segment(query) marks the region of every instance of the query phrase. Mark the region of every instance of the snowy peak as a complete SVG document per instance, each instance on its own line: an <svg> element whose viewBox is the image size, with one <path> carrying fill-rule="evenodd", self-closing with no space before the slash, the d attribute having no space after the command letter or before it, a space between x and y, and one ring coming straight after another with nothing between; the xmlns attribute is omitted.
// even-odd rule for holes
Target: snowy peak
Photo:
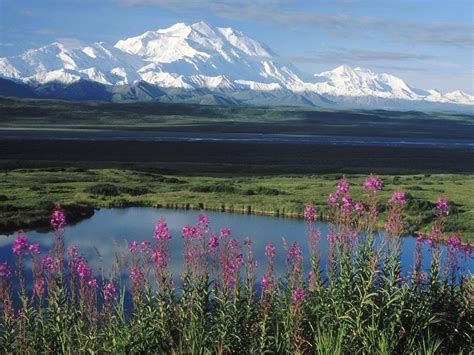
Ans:
<svg viewBox="0 0 474 355"><path fill-rule="evenodd" d="M82 79L95 81L108 85L114 85L128 83L129 79L137 80L136 71L143 65L141 59L133 57L103 43L97 43L87 46L69 49L61 43L55 42L46 46L26 51L23 55L0 59L0 75L28 82L44 83L54 81L65 83L71 83ZM126 73L126 77L115 74L118 72Z"/></svg>
<svg viewBox="0 0 474 355"><path fill-rule="evenodd" d="M211 27L211 26L204 22L198 22L188 26L185 25L186 27L191 29L191 31L194 31L201 34L202 35L209 38L216 37L216 28Z"/></svg>
<svg viewBox="0 0 474 355"><path fill-rule="evenodd" d="M136 36L120 40L113 47L102 42L71 48L59 42L55 42L37 49L31 49L18 56L0 58L0 77L21 81L34 86L52 82L59 82L67 85L82 80L97 82L109 86L135 85L142 82L164 89L195 90L199 93L212 91L224 96L234 94L240 97L268 97L272 95L283 95L287 97L298 97L297 102L311 102L316 105L323 103L343 107L377 107L390 108L395 104L398 109L408 107L430 107L434 104L449 105L474 105L474 97L459 91L443 94L438 91L413 88L401 79L390 74L376 73L367 69L345 65L312 76L300 72L261 43L232 28L213 26L204 22L197 22L192 24L178 23L167 28L148 31ZM239 95L239 91L245 91L245 95Z"/></svg>
<svg viewBox="0 0 474 355"><path fill-rule="evenodd" d="M186 36L188 32L192 29L187 24L183 23L177 23L165 29L160 29L155 32L166 34L177 36L182 35Z"/></svg>
<svg viewBox="0 0 474 355"><path fill-rule="evenodd" d="M346 65L342 65L330 71L323 72L319 74L315 74L318 83L316 85L319 90L327 94L338 96L371 96L383 98L392 98L413 100L422 99L419 95L401 79L389 74L378 74L366 69L358 67L352 68Z"/></svg>
<svg viewBox="0 0 474 355"><path fill-rule="evenodd" d="M467 94L459 90L455 90L457 91L450 92L444 95L447 98L453 102L456 102L464 104L471 104L471 106L474 102L474 96L470 95Z"/></svg>
<svg viewBox="0 0 474 355"><path fill-rule="evenodd" d="M293 81L289 75L276 75L275 71L269 73L265 59L279 60L260 43L231 28L220 28L211 26L204 22L198 22L190 25L179 23L168 28L155 31L148 31L138 36L119 41L115 44L115 48L128 54L140 57L146 63L138 72L142 79L150 83L165 87L177 85L181 88L202 88L204 83L209 83L204 86L213 89L228 89L240 87L236 81L256 81L268 84ZM283 63L276 66L283 66L287 63ZM216 85L217 81L222 84Z"/></svg>
<svg viewBox="0 0 474 355"><path fill-rule="evenodd" d="M360 68L356 68L354 69L349 66L344 64L330 71L324 72L320 74L316 74L316 76L337 77L350 77L357 76L357 75L356 71L365 72L366 72L371 75L371 72L367 70L363 70Z"/></svg>
<svg viewBox="0 0 474 355"><path fill-rule="evenodd" d="M231 45L238 49L242 51L246 54L250 56L265 58L270 58L275 55L270 52L270 50L266 49L262 44L250 38L245 36L242 32L236 31L231 28L218 28L218 30L226 39Z"/></svg>
<svg viewBox="0 0 474 355"><path fill-rule="evenodd" d="M231 62L242 55L253 57L271 57L271 55L259 42L247 37L241 33L230 28L219 28L211 26L204 22L198 22L191 25L187 25L183 23L178 23L168 28L155 31L148 31L138 36L118 41L115 45L116 48L128 53L138 55L147 60L157 63L168 63L182 59L204 58L208 58L216 54L225 60Z"/></svg>
<svg viewBox="0 0 474 355"><path fill-rule="evenodd" d="M315 74L316 84L313 85L315 91L328 95L338 97L365 97L395 100L428 101L429 102L474 105L474 97L464 93L458 90L444 95L440 92L433 89L429 90L415 89L398 77L384 73L378 74L366 69L358 67L352 68L347 65L342 65L332 70Z"/></svg>

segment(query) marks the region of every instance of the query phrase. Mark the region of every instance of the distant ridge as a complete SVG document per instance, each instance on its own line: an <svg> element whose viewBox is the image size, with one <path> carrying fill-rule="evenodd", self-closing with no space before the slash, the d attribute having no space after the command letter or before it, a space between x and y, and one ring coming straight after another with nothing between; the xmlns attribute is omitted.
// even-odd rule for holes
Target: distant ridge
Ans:
<svg viewBox="0 0 474 355"><path fill-rule="evenodd" d="M58 41L37 49L31 49L18 56L0 58L0 77L4 79L0 83L0 95L26 97L50 97L67 99L119 101L128 100L152 100L166 102L187 102L209 104L282 105L301 105L352 108L375 108L405 110L409 109L459 111L473 112L474 97L458 90L445 94L433 89L426 90L411 87L401 79L392 75L375 73L367 69L342 65L332 70L313 75L302 73L263 44L231 28L214 27L203 22L190 24L178 23L168 28L151 31L119 41L113 47L102 42L71 49Z"/></svg>

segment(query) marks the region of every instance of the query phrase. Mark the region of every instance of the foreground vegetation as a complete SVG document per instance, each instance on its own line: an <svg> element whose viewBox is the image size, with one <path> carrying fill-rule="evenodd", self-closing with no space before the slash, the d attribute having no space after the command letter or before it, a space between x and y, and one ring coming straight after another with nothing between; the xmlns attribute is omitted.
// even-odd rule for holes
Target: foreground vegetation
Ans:
<svg viewBox="0 0 474 355"><path fill-rule="evenodd" d="M155 226L154 243L131 241L126 252L117 256L114 271L98 279L74 245L67 246L66 217L58 206L49 220L55 232L55 249L42 256L39 244L29 244L26 234L19 232L12 247L16 260L15 272L6 262L0 264L0 298L2 309L0 328L1 352L30 353L42 352L81 353L101 352L124 353L253 353L317 353L321 354L362 353L386 354L401 353L470 353L474 348L474 280L462 270L465 259L472 257L471 245L462 243L458 233L448 235L445 230L449 208L446 198L438 198L433 212L436 219L429 233L418 236L412 271L402 275L400 260L401 238L406 226L404 215L409 199L403 191L396 190L386 202L387 216L384 220L386 235L376 244L375 229L379 218L380 194L383 184L381 178L370 176L364 179L362 200L353 199L348 182L344 177L326 200L330 233L324 237L315 226L319 210L309 203L303 213L308 224L307 241L311 257L311 270L303 270L301 242L286 246L286 274L275 275L276 247L270 243L265 246L266 265L258 265L253 256L252 242L247 238L242 245L227 228L213 234L206 214L200 215L196 226L185 225L182 230L184 265L179 288L173 281L169 247L170 235L165 221L161 218ZM320 239L328 238L328 264L323 269L320 264ZM422 269L422 246L425 242L430 248L430 270ZM19 306L15 306L12 285L18 285ZM447 251L442 258L440 241L448 239ZM256 270L258 266L266 269L263 277L256 281ZM122 283L122 273L129 274L129 281ZM28 274L32 275L32 287L26 284ZM131 308L126 308L127 298L131 298ZM27 273L26 264L32 264L32 271Z"/></svg>
<svg viewBox="0 0 474 355"><path fill-rule="evenodd" d="M314 175L212 177L163 175L154 170L53 168L4 170L0 175L0 228L5 232L26 228L47 226L50 214L57 201L62 201L68 214L69 221L74 222L92 215L94 208L104 208L136 206L145 206L190 209L200 209L294 217L303 217L303 207L309 197L323 215L327 215L326 200L336 180L340 178L340 174ZM409 232L426 230L434 221L434 202L437 196L450 196L450 218L446 223L446 230L451 232L462 231L464 240L474 240L474 202L472 198L474 187L474 175L448 174L383 176L387 190L403 189L410 198L405 210ZM360 185L363 179L362 175L347 175L351 180ZM362 198L363 190L355 187L352 194L354 198ZM387 215L386 203L380 203L382 217ZM381 197L387 200L390 192L381 191Z"/></svg>

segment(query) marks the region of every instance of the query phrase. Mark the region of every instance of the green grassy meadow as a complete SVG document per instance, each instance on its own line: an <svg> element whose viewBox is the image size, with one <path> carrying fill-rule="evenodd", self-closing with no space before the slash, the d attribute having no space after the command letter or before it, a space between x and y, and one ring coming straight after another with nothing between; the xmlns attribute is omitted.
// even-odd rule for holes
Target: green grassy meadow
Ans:
<svg viewBox="0 0 474 355"><path fill-rule="evenodd" d="M324 215L328 194L334 190L341 174L311 175L248 176L221 177L172 175L164 175L152 170L61 168L26 169L6 170L0 174L0 218L2 230L10 232L20 228L48 226L50 214L56 202L61 202L73 222L91 215L92 208L119 208L131 206L146 206L191 209L200 209L291 217L301 217L306 203L313 202ZM432 222L434 204L438 196L446 196L451 204L451 214L447 227L448 231L461 231L465 240L474 240L474 203L472 196L474 185L474 175L460 174L426 174L422 175L386 175L382 176L385 185L381 195L382 206L394 190L404 190L410 197L406 212L411 232L419 231L421 227ZM354 199L363 199L362 183L365 175L347 175L353 184L351 190Z"/></svg>

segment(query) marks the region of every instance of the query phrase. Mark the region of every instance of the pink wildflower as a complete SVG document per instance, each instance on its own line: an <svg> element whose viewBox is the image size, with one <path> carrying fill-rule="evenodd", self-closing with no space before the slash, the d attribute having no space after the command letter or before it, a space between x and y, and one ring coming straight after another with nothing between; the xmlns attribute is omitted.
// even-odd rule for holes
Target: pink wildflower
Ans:
<svg viewBox="0 0 474 355"><path fill-rule="evenodd" d="M385 227L388 234L394 236L398 236L399 232L401 228L401 221L398 215L394 213L390 213L388 216L387 222Z"/></svg>
<svg viewBox="0 0 474 355"><path fill-rule="evenodd" d="M42 265L44 270L50 271L54 271L58 269L58 267L59 269L58 260L54 258L49 255L45 255L42 260Z"/></svg>
<svg viewBox="0 0 474 355"><path fill-rule="evenodd" d="M33 293L36 294L39 298L43 297L45 289L45 282L43 278L39 278L34 282Z"/></svg>
<svg viewBox="0 0 474 355"><path fill-rule="evenodd" d="M28 254L29 248L28 244L28 240L25 234L21 232L17 235L17 236L12 247L13 253L18 256L24 255Z"/></svg>
<svg viewBox="0 0 474 355"><path fill-rule="evenodd" d="M356 202L354 206L354 211L355 209L356 213L361 214L365 211L364 205L360 202Z"/></svg>
<svg viewBox="0 0 474 355"><path fill-rule="evenodd" d="M422 283L426 283L428 280L428 274L425 272L420 272L418 275L418 282Z"/></svg>
<svg viewBox="0 0 474 355"><path fill-rule="evenodd" d="M237 239L233 238L232 238L228 241L228 245L229 249L234 250L236 250L239 246L239 241Z"/></svg>
<svg viewBox="0 0 474 355"><path fill-rule="evenodd" d="M58 204L52 214L50 222L51 226L54 230L59 230L63 229L66 225L66 219L64 214L60 208L60 205Z"/></svg>
<svg viewBox="0 0 474 355"><path fill-rule="evenodd" d="M217 237L215 236L211 236L208 243L208 250L210 250L218 247L219 246L219 242Z"/></svg>
<svg viewBox="0 0 474 355"><path fill-rule="evenodd" d="M310 203L309 204L308 203L304 212L304 218L308 221L314 221L316 218L316 213L317 211L315 206Z"/></svg>
<svg viewBox="0 0 474 355"><path fill-rule="evenodd" d="M116 291L116 288L114 284L110 282L104 285L103 290L104 300L107 301L114 301L116 297L115 295Z"/></svg>
<svg viewBox="0 0 474 355"><path fill-rule="evenodd" d="M404 192L394 192L390 199L389 198L388 203L389 205L394 204L405 205L407 201L406 198L406 196Z"/></svg>
<svg viewBox="0 0 474 355"><path fill-rule="evenodd" d="M349 197L344 197L342 198L342 202L341 209L342 209L344 213L348 214L351 212L352 204L352 199Z"/></svg>
<svg viewBox="0 0 474 355"><path fill-rule="evenodd" d="M155 265L162 268L166 266L166 262L165 258L162 253L158 250L155 250L152 254L152 258Z"/></svg>
<svg viewBox="0 0 474 355"><path fill-rule="evenodd" d="M223 238L224 238L230 235L231 233L230 229L224 228L222 229L221 229L220 233L220 237Z"/></svg>
<svg viewBox="0 0 474 355"><path fill-rule="evenodd" d="M152 250L150 242L143 240L140 244L140 250L142 254L147 254L151 253L151 249Z"/></svg>
<svg viewBox="0 0 474 355"><path fill-rule="evenodd" d="M449 214L449 207L447 199L440 197L437 200L436 205L436 209L435 214L440 217L443 216L448 216Z"/></svg>
<svg viewBox="0 0 474 355"><path fill-rule="evenodd" d="M38 244L33 244L29 245L29 251L31 255L36 255L40 253L40 245Z"/></svg>
<svg viewBox="0 0 474 355"><path fill-rule="evenodd" d="M91 276L92 275L92 271L85 261L86 260L80 259L77 266L77 271L79 275L79 277L83 278L87 278Z"/></svg>
<svg viewBox="0 0 474 355"><path fill-rule="evenodd" d="M203 213L204 214L200 214L198 218L198 224L203 227L208 227L209 223L209 219L207 215Z"/></svg>
<svg viewBox="0 0 474 355"><path fill-rule="evenodd" d="M304 290L300 288L297 288L293 291L292 296L293 301L298 302L303 301L306 296L305 292Z"/></svg>
<svg viewBox="0 0 474 355"><path fill-rule="evenodd" d="M339 197L339 193L337 192L335 193L330 193L328 198L327 203L330 205L334 205L336 204Z"/></svg>
<svg viewBox="0 0 474 355"><path fill-rule="evenodd" d="M459 235L456 234L451 236L448 239L448 245L452 246L454 248L458 248L456 247L460 246L461 242Z"/></svg>
<svg viewBox="0 0 474 355"><path fill-rule="evenodd" d="M160 218L157 223L155 227L154 238L159 241L162 241L171 240L172 238L170 234L168 229L167 224L164 219L165 218Z"/></svg>
<svg viewBox="0 0 474 355"><path fill-rule="evenodd" d="M136 251L138 246L138 242L134 241L132 241L129 246L129 251L133 253L134 252Z"/></svg>
<svg viewBox="0 0 474 355"><path fill-rule="evenodd" d="M348 192L350 185L346 177L343 177L339 182L337 186L337 191L344 194Z"/></svg>
<svg viewBox="0 0 474 355"><path fill-rule="evenodd" d="M144 278L144 273L142 269L138 267L131 269L131 273L130 276L135 283L140 283Z"/></svg>
<svg viewBox="0 0 474 355"><path fill-rule="evenodd" d="M69 257L72 259L75 259L77 256L77 247L75 245L71 244L72 245L69 245L67 249Z"/></svg>
<svg viewBox="0 0 474 355"><path fill-rule="evenodd" d="M265 256L270 257L274 257L276 253L276 249L274 245L271 243L267 243L265 247Z"/></svg>
<svg viewBox="0 0 474 355"><path fill-rule="evenodd" d="M6 261L0 264L0 278L9 278L11 275L12 270L11 270L10 266L9 266L7 261Z"/></svg>
<svg viewBox="0 0 474 355"><path fill-rule="evenodd" d="M238 254L235 259L236 266L237 268L241 267L244 263L244 259L243 254Z"/></svg>
<svg viewBox="0 0 474 355"><path fill-rule="evenodd" d="M435 223L432 227L429 238L433 240L438 240L442 239L443 235L443 229L440 225L436 224Z"/></svg>
<svg viewBox="0 0 474 355"><path fill-rule="evenodd" d="M182 230L182 235L185 239L190 240L194 239L197 233L197 230L193 227L192 227L188 224L184 226Z"/></svg>
<svg viewBox="0 0 474 355"><path fill-rule="evenodd" d="M95 278L91 278L87 283L90 288L97 288L97 280Z"/></svg>
<svg viewBox="0 0 474 355"><path fill-rule="evenodd" d="M383 186L383 182L381 178L371 175L369 176L367 176L363 184L363 188L370 191L374 192L382 190Z"/></svg>
<svg viewBox="0 0 474 355"><path fill-rule="evenodd" d="M268 289L269 285L270 287L271 282L270 278L265 275L261 278L261 285L264 290Z"/></svg>
<svg viewBox="0 0 474 355"><path fill-rule="evenodd" d="M303 256L299 245L297 242L293 242L288 252L288 259L292 259Z"/></svg>
<svg viewBox="0 0 474 355"><path fill-rule="evenodd" d="M458 250L462 253L463 253L466 258L469 257L471 257L473 248L472 247L472 246L469 242L463 245L459 246Z"/></svg>

